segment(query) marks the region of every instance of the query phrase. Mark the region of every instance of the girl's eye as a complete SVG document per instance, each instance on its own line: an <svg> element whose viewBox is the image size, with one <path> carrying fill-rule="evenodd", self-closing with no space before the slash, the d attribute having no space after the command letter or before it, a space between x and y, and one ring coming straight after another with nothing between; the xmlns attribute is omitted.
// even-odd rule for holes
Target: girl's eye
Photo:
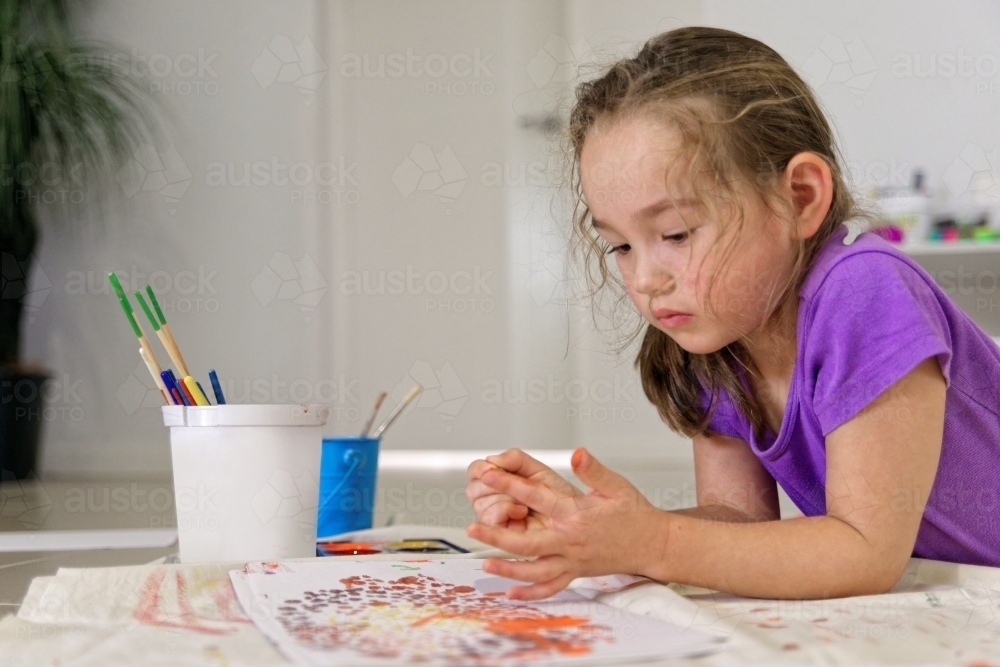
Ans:
<svg viewBox="0 0 1000 667"><path fill-rule="evenodd" d="M610 255L614 254L618 254L622 255L625 254L630 250L630 246L627 244L621 244L623 245L613 246L606 253Z"/></svg>
<svg viewBox="0 0 1000 667"><path fill-rule="evenodd" d="M677 244L682 243L687 240L690 235L690 231L687 231L679 233L670 235L664 235L663 240L672 242Z"/></svg>

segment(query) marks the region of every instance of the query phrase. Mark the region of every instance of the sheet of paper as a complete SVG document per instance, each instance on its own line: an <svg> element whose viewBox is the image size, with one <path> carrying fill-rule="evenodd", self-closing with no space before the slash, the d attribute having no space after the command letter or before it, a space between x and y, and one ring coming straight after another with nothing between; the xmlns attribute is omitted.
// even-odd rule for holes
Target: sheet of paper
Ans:
<svg viewBox="0 0 1000 667"><path fill-rule="evenodd" d="M309 563L252 563L230 573L237 596L250 619L296 664L321 667L349 663L353 665L421 664L469 667L512 667L518 665L578 665L673 657L713 651L723 647L719 637L643 617L596 602L568 590L543 601L526 602L506 599L504 592L517 582L483 572L481 560L451 559L410 560L406 562L376 562L342 558Z"/></svg>

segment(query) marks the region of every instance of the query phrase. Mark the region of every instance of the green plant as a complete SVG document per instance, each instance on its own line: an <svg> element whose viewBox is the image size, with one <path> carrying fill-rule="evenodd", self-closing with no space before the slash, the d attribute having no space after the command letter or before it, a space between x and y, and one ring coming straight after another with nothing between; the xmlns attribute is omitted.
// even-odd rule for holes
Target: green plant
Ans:
<svg viewBox="0 0 1000 667"><path fill-rule="evenodd" d="M107 46L74 39L69 0L0 0L0 248L3 278L0 287L0 368L16 366L19 358L21 318L29 264L39 239L35 208L46 198L39 197L39 187L50 187L54 179L82 190L84 185L94 186L95 193L108 184L116 168L150 132L152 115L142 80L116 62Z"/></svg>

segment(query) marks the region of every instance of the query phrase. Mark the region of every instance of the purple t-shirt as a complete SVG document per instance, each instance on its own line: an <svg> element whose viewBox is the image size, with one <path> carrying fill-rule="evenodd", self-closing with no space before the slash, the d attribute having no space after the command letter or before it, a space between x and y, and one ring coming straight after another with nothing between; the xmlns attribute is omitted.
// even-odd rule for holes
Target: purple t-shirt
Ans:
<svg viewBox="0 0 1000 667"><path fill-rule="evenodd" d="M800 291L796 360L780 432L767 431L759 442L748 422L724 391L708 429L744 440L805 516L825 515L825 436L852 417L926 358L937 357L947 385L943 440L939 465L913 550L914 557L1000 567L1000 348L944 292L918 264L875 234L863 233L850 245L842 244L848 230L843 226L820 251Z"/></svg>

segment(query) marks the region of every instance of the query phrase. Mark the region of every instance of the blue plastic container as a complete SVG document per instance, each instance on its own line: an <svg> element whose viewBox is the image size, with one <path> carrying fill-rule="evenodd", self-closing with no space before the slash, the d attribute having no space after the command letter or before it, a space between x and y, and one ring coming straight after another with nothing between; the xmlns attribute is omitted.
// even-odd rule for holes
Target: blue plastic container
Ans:
<svg viewBox="0 0 1000 667"><path fill-rule="evenodd" d="M322 538L353 531L371 528L373 523L379 446L379 439L354 436L323 438L319 485L319 504L317 514L317 537Z"/></svg>

